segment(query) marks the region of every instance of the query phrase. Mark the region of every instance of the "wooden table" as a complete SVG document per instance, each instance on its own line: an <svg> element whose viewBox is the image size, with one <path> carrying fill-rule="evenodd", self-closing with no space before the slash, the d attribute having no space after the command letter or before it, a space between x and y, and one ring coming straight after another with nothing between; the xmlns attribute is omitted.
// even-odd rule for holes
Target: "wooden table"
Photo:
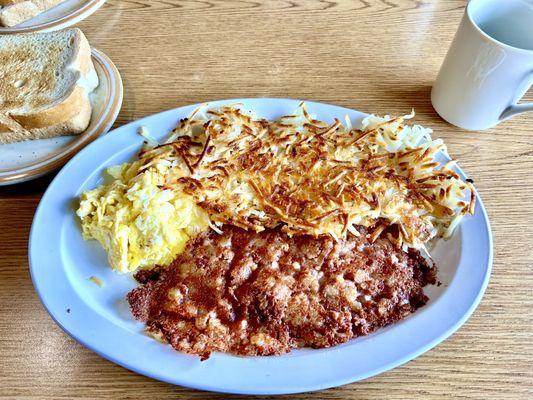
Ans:
<svg viewBox="0 0 533 400"><path fill-rule="evenodd" d="M435 349L397 369L356 384L292 398L357 399L533 399L533 208L530 194L533 187L533 116L520 116L486 132L466 132L444 123L432 109L429 98L430 88L460 20L466 0L270 0L111 0L99 11L80 25L93 45L111 56L123 75L125 92L124 104L116 126L165 109L215 99L264 96L285 97L322 101L370 112L399 114L417 110L417 122L434 128L435 136L445 138L451 152L475 181L491 217L495 248L494 270L487 293L474 315L459 331ZM28 270L27 245L32 216L52 176L29 183L0 189L0 385L0 397L17 399L86 398L132 399L225 398L229 396L204 393L160 383L118 367L86 349L65 335L45 312L33 290Z"/></svg>

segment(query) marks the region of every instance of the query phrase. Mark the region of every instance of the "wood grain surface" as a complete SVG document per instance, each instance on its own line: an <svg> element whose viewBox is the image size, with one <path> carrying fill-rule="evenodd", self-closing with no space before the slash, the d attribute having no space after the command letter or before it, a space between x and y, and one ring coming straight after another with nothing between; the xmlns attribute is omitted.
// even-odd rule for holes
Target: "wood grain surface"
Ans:
<svg viewBox="0 0 533 400"><path fill-rule="evenodd" d="M311 394L289 396L294 399L533 399L533 154L533 116L519 116L485 132L465 132L442 121L430 106L429 90L464 11L466 0L275 0L109 0L100 11L79 24L95 47L110 55L123 75L125 90L124 104L116 126L150 114L191 103L235 97L287 97L328 102L368 112L399 114L417 110L417 121L434 129L436 137L444 138L451 152L475 181L490 215L495 243L494 269L490 284L479 308L459 331L435 349L397 369L359 383ZM27 247L30 227L38 202L52 177L45 177L33 182L0 189L0 397L7 399L222 399L238 397L194 391L161 383L138 375L106 361L69 338L50 318L35 295L28 270Z"/></svg>

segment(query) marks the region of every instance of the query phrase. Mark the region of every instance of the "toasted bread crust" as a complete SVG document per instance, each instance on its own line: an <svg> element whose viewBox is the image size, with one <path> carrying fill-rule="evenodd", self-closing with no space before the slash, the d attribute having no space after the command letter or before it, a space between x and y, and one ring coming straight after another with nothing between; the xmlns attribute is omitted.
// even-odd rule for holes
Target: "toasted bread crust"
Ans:
<svg viewBox="0 0 533 400"><path fill-rule="evenodd" d="M48 138L78 134L86 130L90 122L92 110L87 103L74 117L66 121L51 126L27 130L9 131L2 134L2 124L0 121L0 144L5 144L28 140L44 139Z"/></svg>
<svg viewBox="0 0 533 400"><path fill-rule="evenodd" d="M78 86L73 88L65 97L51 107L37 110L31 112L18 115L14 113L10 114L13 119L20 124L21 127L27 130L43 128L52 126L66 122L74 117L85 107L91 108L89 99L83 88Z"/></svg>

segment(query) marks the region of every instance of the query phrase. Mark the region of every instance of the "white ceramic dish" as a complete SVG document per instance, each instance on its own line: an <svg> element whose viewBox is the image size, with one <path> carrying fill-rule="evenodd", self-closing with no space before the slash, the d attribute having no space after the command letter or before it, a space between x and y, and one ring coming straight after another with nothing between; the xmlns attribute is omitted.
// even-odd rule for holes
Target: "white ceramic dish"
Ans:
<svg viewBox="0 0 533 400"><path fill-rule="evenodd" d="M91 95L91 100L93 111L90 124L86 131L79 135L29 141L0 145L0 186L18 183L39 177L60 167L78 151L99 136L105 133L111 128L117 117L121 107L123 95L123 88L120 73L110 59L104 54L93 48L92 57L100 82L98 88Z"/></svg>
<svg viewBox="0 0 533 400"><path fill-rule="evenodd" d="M203 363L195 357L178 353L143 334L143 325L133 320L125 300L125 294L136 286L132 277L114 274L107 265L106 254L95 241L83 242L75 213L76 200L82 191L93 188L102 182L102 172L106 167L133 159L144 140L137 133L139 126L146 126L154 137L160 139L168 134L180 118L187 117L197 104L154 115L124 126L97 140L74 157L56 177L43 197L35 216L30 237L29 252L31 272L35 287L45 307L57 323L71 336L100 355L131 370L169 383L211 391L252 394L279 394L319 390L360 380L388 370L406 362L432 348L459 328L476 308L488 283L492 262L492 241L488 218L480 199L477 205L475 215L465 218L450 240L438 242L431 253L439 266L441 286L428 288L430 302L416 313L399 323L334 348L317 350L303 349L284 356L247 358L216 354ZM274 99L243 99L228 101L243 103L245 108L252 109L262 116L271 119L294 112L300 102L296 100ZM329 121L347 114L356 125L366 114L336 106L309 102L307 107L320 118ZM89 280L92 275L100 278L106 285L102 289ZM210 102L213 108L227 102Z"/></svg>
<svg viewBox="0 0 533 400"><path fill-rule="evenodd" d="M9 34L53 31L63 29L73 25L88 17L98 10L107 0L68 0L31 19L13 27L0 27L0 34Z"/></svg>

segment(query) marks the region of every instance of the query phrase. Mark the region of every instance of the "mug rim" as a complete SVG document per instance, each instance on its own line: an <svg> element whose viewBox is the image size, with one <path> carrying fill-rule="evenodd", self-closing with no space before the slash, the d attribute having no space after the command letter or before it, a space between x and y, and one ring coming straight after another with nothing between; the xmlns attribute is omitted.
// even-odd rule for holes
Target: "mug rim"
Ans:
<svg viewBox="0 0 533 400"><path fill-rule="evenodd" d="M469 21L473 26L480 34L491 42L497 45L509 48L509 49L533 55L533 49L527 49L510 45L494 38L481 29L474 19L471 13L471 7L473 3L478 2L487 1L485 0L470 0L466 6L465 12Z"/></svg>

